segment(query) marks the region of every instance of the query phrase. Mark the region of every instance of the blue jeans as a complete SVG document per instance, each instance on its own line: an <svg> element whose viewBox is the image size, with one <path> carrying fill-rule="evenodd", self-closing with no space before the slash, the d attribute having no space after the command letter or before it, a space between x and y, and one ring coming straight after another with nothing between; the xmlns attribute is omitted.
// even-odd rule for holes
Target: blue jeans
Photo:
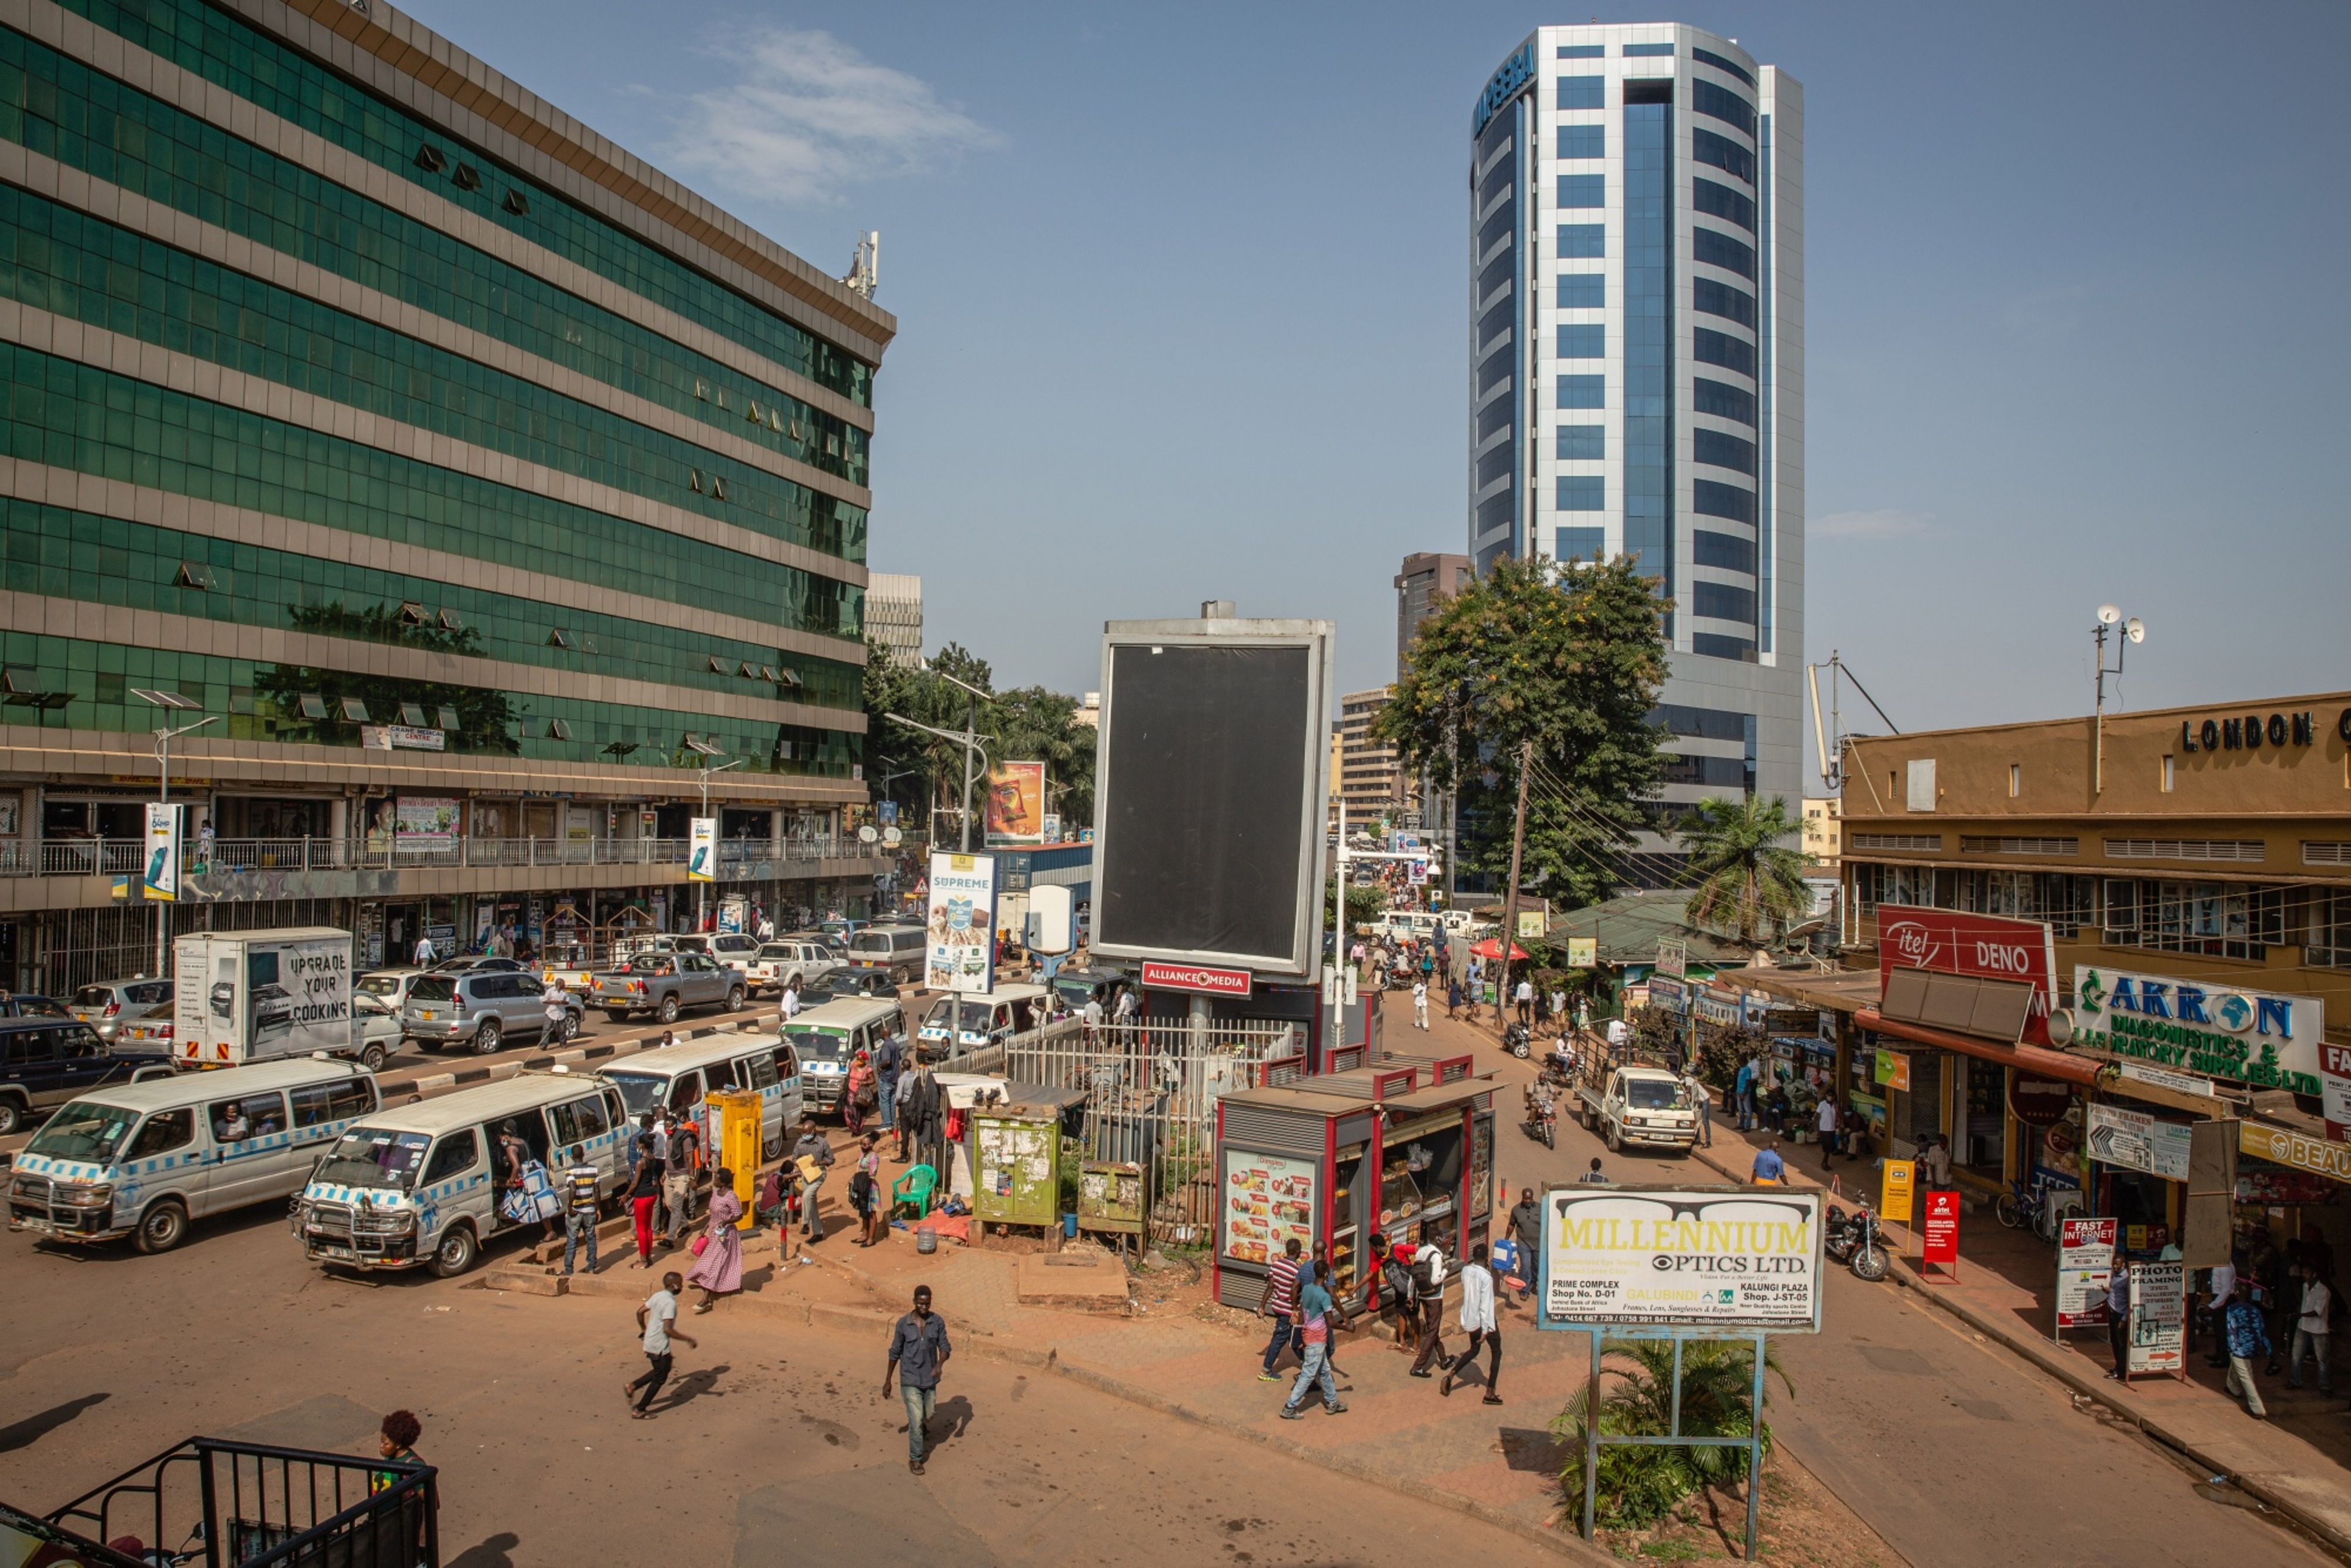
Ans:
<svg viewBox="0 0 2351 1568"><path fill-rule="evenodd" d="M1285 1408L1294 1410L1300 1408L1310 1389L1318 1385L1325 1409L1334 1409L1339 1404L1336 1388L1328 1356L1328 1343L1326 1339L1323 1343L1308 1343L1303 1349L1304 1361L1300 1373L1285 1403Z"/></svg>
<svg viewBox="0 0 2351 1568"><path fill-rule="evenodd" d="M895 1081L888 1078L877 1078L877 1098L880 1127L884 1131L895 1131L894 1109L895 1092Z"/></svg>
<svg viewBox="0 0 2351 1568"><path fill-rule="evenodd" d="M1742 1132L1752 1130L1755 1124L1754 1101L1751 1091L1742 1090L1738 1092L1738 1129Z"/></svg>
<svg viewBox="0 0 2351 1568"><path fill-rule="evenodd" d="M1305 1346L1301 1328L1285 1317L1276 1318L1274 1332L1263 1355L1263 1372L1272 1374L1285 1346L1295 1347L1302 1362L1305 1356Z"/></svg>
<svg viewBox="0 0 2351 1568"><path fill-rule="evenodd" d="M574 1257L584 1240L589 1272L592 1275L598 1270L598 1258L596 1228L598 1216L592 1213L570 1213L567 1215L563 1272L567 1275L573 1273Z"/></svg>
<svg viewBox="0 0 2351 1568"><path fill-rule="evenodd" d="M2302 1371L2305 1359L2315 1356L2317 1385L2322 1393L2332 1393L2331 1361L2331 1333L2313 1333L2297 1326L2294 1332L2287 1370L2288 1387L2302 1387Z"/></svg>
<svg viewBox="0 0 2351 1568"><path fill-rule="evenodd" d="M1696 1099L1696 1108L1698 1115L1698 1124L1705 1146L1711 1146L1711 1125L1712 1107L1710 1096L1702 1093Z"/></svg>
<svg viewBox="0 0 2351 1568"><path fill-rule="evenodd" d="M910 1461L920 1464L925 1459L926 1427L935 1412L935 1387L917 1387L902 1383L901 1389L906 1416Z"/></svg>

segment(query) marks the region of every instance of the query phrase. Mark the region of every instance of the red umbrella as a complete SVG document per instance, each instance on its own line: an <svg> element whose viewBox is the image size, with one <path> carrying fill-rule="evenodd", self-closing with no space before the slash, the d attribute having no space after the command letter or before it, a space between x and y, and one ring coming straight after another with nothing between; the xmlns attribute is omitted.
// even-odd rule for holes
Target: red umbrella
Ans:
<svg viewBox="0 0 2351 1568"><path fill-rule="evenodd" d="M1496 938L1489 937L1473 945L1470 949L1472 956L1490 960L1499 957L1499 944ZM1527 959L1530 956L1513 942L1510 955L1512 962Z"/></svg>

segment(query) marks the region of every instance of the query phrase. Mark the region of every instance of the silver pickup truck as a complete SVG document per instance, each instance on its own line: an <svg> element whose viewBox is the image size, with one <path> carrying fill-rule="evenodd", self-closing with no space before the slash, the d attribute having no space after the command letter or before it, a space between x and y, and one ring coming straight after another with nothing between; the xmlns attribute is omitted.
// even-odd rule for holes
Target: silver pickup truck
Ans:
<svg viewBox="0 0 2351 1568"><path fill-rule="evenodd" d="M609 1018L618 1022L636 1014L650 1013L664 1023L674 1022L684 1008L708 1005L732 1011L743 1007L747 987L742 972L701 953L643 952L592 977L589 1002L605 1010Z"/></svg>

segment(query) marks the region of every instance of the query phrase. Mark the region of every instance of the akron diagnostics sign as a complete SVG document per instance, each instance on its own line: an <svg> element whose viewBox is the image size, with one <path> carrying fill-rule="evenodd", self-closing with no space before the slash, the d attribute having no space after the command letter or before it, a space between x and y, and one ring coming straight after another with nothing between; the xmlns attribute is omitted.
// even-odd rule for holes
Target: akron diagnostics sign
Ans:
<svg viewBox="0 0 2351 1568"><path fill-rule="evenodd" d="M1600 1187L1580 1185L1549 1189L1544 1197L1541 1300L1544 1325L1651 1326L1807 1333L1820 1329L1823 1195L1792 1189Z"/></svg>
<svg viewBox="0 0 2351 1568"><path fill-rule="evenodd" d="M2322 1094L2320 1041L2325 1031L2323 1000L2085 965L2075 968L2075 1045L2258 1088L2282 1088L2314 1096Z"/></svg>

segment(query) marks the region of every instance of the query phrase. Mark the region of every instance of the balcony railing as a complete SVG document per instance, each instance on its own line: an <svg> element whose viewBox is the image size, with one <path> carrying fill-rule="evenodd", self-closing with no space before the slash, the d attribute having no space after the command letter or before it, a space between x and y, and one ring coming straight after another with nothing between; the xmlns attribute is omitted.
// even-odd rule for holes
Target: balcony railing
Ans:
<svg viewBox="0 0 2351 1568"><path fill-rule="evenodd" d="M191 842L184 851L188 871L208 873L653 865L682 865L689 859L690 840L664 838L452 838L441 841L378 843L327 839L218 839L207 846ZM136 839L47 841L22 848L0 845L0 874L57 876L128 875L141 871L144 842ZM866 846L852 837L792 837L781 840L724 839L718 846L720 870L756 864L872 857L887 853L881 845Z"/></svg>

